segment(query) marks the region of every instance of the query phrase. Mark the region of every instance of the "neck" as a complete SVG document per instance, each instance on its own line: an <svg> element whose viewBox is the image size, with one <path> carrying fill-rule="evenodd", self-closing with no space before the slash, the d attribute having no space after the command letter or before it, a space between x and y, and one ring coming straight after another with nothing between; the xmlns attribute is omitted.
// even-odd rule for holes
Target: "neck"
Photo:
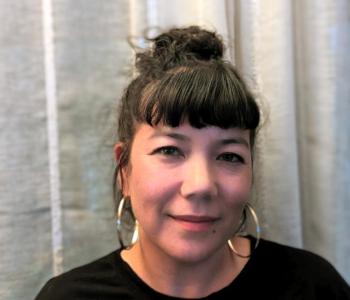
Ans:
<svg viewBox="0 0 350 300"><path fill-rule="evenodd" d="M192 263L180 261L170 257L159 249L149 248L153 246L138 242L129 250L122 251L122 257L130 266L139 277L147 284L159 292L170 296L188 298L197 298L204 297L223 288L232 282L242 269L248 260L240 258L234 255L228 246L220 249L213 255L209 258L203 261Z"/></svg>

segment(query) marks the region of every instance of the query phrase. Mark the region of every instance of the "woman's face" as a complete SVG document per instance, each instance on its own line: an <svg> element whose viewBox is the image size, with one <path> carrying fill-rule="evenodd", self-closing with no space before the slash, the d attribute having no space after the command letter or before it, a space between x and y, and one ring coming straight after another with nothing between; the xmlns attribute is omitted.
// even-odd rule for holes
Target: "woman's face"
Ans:
<svg viewBox="0 0 350 300"><path fill-rule="evenodd" d="M140 124L135 134L130 156L130 162L124 174L124 196L130 196L134 214L139 223L139 241L143 247L149 251L159 251L180 261L192 262L202 260L213 254L227 244L227 240L232 237L239 223L243 207L249 196L252 180L252 163L249 139L249 131L236 128L230 129L223 129L213 126L197 129L184 122L180 127L173 128L164 126L152 127L146 124Z"/></svg>

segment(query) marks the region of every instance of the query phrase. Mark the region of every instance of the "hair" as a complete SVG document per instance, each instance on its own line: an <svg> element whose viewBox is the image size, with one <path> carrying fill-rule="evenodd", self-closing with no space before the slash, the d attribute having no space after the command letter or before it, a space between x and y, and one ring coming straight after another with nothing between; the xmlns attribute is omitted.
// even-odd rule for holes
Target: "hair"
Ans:
<svg viewBox="0 0 350 300"><path fill-rule="evenodd" d="M117 178L120 171L128 165L133 138L138 124L146 123L153 127L159 124L176 127L186 120L194 127L217 126L224 129L235 127L250 130L250 141L253 148L260 117L259 108L253 96L237 71L230 62L223 59L224 47L221 36L214 32L203 29L197 26L172 29L150 40L153 46L141 53L137 53L135 65L138 73L125 90L120 102L118 121L118 134L119 142L124 143L119 163L116 168L113 181L115 198L117 206L122 196L120 191L117 196Z"/></svg>

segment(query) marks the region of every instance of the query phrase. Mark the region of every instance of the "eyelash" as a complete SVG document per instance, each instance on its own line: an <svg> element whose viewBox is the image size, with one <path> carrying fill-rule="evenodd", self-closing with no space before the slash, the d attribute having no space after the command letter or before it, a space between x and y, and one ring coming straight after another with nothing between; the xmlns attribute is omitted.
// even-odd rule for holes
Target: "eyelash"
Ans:
<svg viewBox="0 0 350 300"><path fill-rule="evenodd" d="M166 146L155 149L152 153L153 154L161 154L167 156L183 156L183 155L179 149L177 147L173 146ZM170 150L172 153L169 153ZM175 155L174 153L175 151L176 153Z"/></svg>
<svg viewBox="0 0 350 300"><path fill-rule="evenodd" d="M155 149L152 153L153 154L160 154L166 156L172 156L176 157L180 156L184 156L184 155L180 149L174 146L166 146ZM228 152L220 154L217 158L217 160L223 161L231 163L245 163L243 157L237 154L229 152Z"/></svg>
<svg viewBox="0 0 350 300"><path fill-rule="evenodd" d="M227 153L223 153L219 155L219 158L222 157L226 156L227 159L218 159L221 160L226 161L232 163L245 163L245 162L242 156L239 155L234 153L228 152ZM227 156L230 156L230 158L227 158Z"/></svg>

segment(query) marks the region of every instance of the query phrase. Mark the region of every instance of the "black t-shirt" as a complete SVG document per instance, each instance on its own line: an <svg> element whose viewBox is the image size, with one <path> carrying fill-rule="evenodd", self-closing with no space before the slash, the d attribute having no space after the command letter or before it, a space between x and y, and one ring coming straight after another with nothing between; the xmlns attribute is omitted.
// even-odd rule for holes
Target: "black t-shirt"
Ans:
<svg viewBox="0 0 350 300"><path fill-rule="evenodd" d="M239 275L227 286L203 299L299 299L311 300L316 299L335 299L350 300L350 287L329 262L319 256L307 251L286 246L266 240L261 240L259 245ZM142 299L146 300L167 299L181 299L164 295L152 289L136 275L127 263L123 261L120 255L121 250L116 250L108 255L86 265L74 269L48 281L38 295L35 300L115 300Z"/></svg>

